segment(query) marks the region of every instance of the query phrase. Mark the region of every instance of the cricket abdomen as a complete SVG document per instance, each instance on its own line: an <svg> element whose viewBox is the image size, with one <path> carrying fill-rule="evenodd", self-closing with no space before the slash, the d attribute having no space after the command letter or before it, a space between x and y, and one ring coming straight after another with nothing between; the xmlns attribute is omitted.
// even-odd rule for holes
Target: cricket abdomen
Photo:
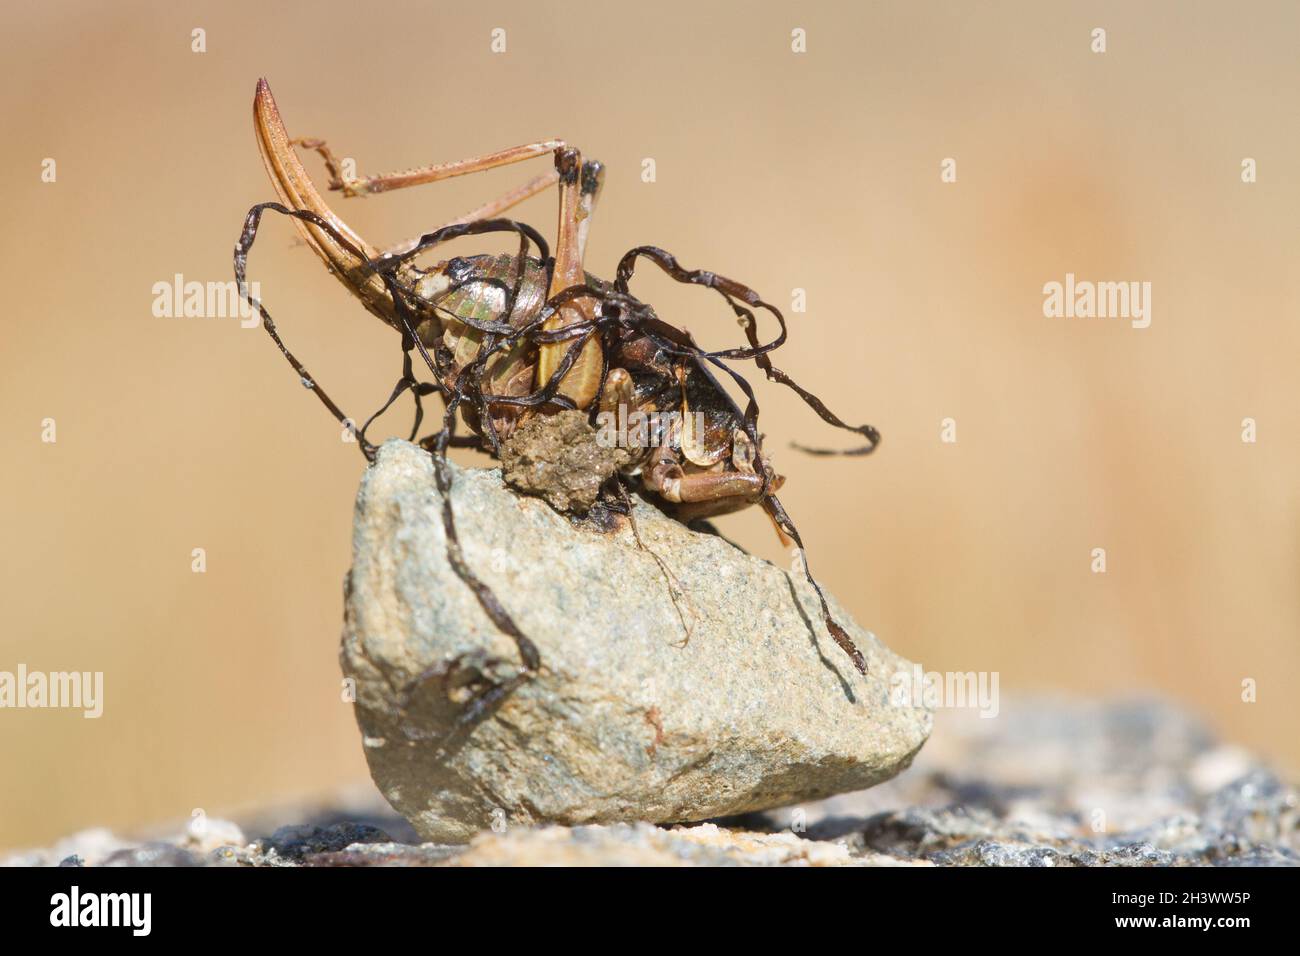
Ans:
<svg viewBox="0 0 1300 956"><path fill-rule="evenodd" d="M547 295L547 274L544 265L533 257L524 258L522 282L519 276L517 255L503 254L462 257L448 260L420 278L415 287L416 296L432 305L433 317L421 326L420 335L427 346L444 346L452 361L447 378L452 385L478 356L487 333L469 323L508 323L511 328L519 329L538 317ZM532 392L537 349L535 344L523 338L510 347L492 354L483 370L482 393L490 395L524 396ZM513 428L523 411L518 406L492 405L492 417L498 433L503 439ZM513 293L513 307L506 313Z"/></svg>

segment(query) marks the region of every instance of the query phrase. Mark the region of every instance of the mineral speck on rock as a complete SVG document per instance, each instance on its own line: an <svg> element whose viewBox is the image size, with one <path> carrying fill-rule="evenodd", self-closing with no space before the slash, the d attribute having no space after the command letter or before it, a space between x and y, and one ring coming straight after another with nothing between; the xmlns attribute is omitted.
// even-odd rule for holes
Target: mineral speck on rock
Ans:
<svg viewBox="0 0 1300 956"><path fill-rule="evenodd" d="M499 825L696 821L810 800L871 786L905 769L930 733L931 712L890 703L890 676L912 667L857 625L830 599L833 612L868 658L869 674L862 677L825 631L815 596L802 578L742 552L719 536L692 531L642 500L633 505L643 551L626 523L610 532L575 526L541 501L513 494L496 470L453 470L452 503L464 557L540 650L543 669L506 698L494 715L448 744L448 735L471 693L508 681L522 671L515 643L494 626L447 561L441 503L428 454L407 442L389 441L365 476L357 502L341 661L344 673L356 681L356 714L372 776L381 791L427 841L460 842ZM692 625L689 641L657 554L672 571Z"/></svg>

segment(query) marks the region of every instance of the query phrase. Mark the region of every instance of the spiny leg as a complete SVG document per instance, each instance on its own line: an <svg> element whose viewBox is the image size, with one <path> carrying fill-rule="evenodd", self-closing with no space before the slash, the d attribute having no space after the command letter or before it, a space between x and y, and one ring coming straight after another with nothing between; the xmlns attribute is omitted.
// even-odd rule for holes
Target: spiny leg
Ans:
<svg viewBox="0 0 1300 956"><path fill-rule="evenodd" d="M590 219L603 182L603 166L594 162L584 164L577 149L565 148L556 152L556 168L559 178L560 201L554 265L548 292L549 298L553 300L567 289L584 285L585 279L583 264ZM600 341L592 330L587 333L576 359L561 381L559 392L580 409L589 407L599 394L604 370L604 359ZM594 321L596 302L588 296L572 300L558 309L555 315L542 324L545 331L552 331ZM536 370L536 383L540 386L548 382L573 344L557 342L539 346Z"/></svg>
<svg viewBox="0 0 1300 956"><path fill-rule="evenodd" d="M787 334L786 320L780 310L764 300L752 289L736 281L706 270L687 270L669 253L652 245L635 248L626 253L617 268L616 288L625 293L637 260L643 257L649 259L677 282L700 285L718 292L740 319L749 343L749 348L702 352L696 348L691 351L727 373L742 386L750 400L746 413L747 425L758 410L747 384L742 384L735 373L724 366L720 360L753 360L769 379L790 388L824 421L834 427L860 434L868 440L868 444L859 448L834 451L802 449L815 454L863 455L872 453L880 442L880 433L872 425L851 426L840 419L815 395L800 386L788 374L773 366L768 354L784 344ZM754 309L766 310L775 318L780 328L779 336L769 343L759 344Z"/></svg>
<svg viewBox="0 0 1300 956"><path fill-rule="evenodd" d="M532 180L469 212L444 224L439 228L470 223L494 218L523 201L543 191L558 182L558 175L555 170L551 170L536 177ZM409 250L419 243L421 237L412 237L386 247L380 255L401 254Z"/></svg>
<svg viewBox="0 0 1300 956"><path fill-rule="evenodd" d="M536 645L520 631L488 585L472 573L464 559L456 531L450 496L451 481L445 449L458 443L454 432L455 414L464 394L414 380L410 363L411 350L418 345L404 297L397 292L396 266L383 274L383 280L390 285L398 323L403 329L403 376L386 403L371 421L404 392L411 389L418 397L438 390L448 401L442 430L430 449L435 465L435 476L443 498L443 515L449 564L469 587L498 628L514 639L524 668L516 675L475 695L462 711L443 744L447 747L456 735L467 731L490 714L516 689L537 674L542 664ZM313 226L351 255L360 254L334 224L310 211L289 209L278 203L263 203L250 210L235 250L234 264L238 289L262 317L264 328L302 380L340 422L350 421L281 341L272 318L261 302L250 294L246 278L247 260L263 213L267 208ZM374 461L376 448L366 440L364 427L357 437L368 460ZM431 675L425 673L403 690L403 707L416 687ZM437 370L422 348L421 353L436 377Z"/></svg>
<svg viewBox="0 0 1300 956"><path fill-rule="evenodd" d="M481 721L492 714L508 696L538 673L542 666L540 653L534 642L523 633L490 586L473 572L464 556L457 531L451 497L452 477L446 453L455 438L456 421L460 403L471 398L462 379L449 389L442 428L429 444L420 443L429 450L434 466L435 481L442 499L442 511L447 559L457 576L471 589L480 605L496 627L515 642L524 669L504 682L491 685L474 696L462 710L443 743L444 751L459 734L468 732ZM403 351L408 358L412 349L419 349L421 356L436 375L435 364L418 340L409 307L397 288L394 265L382 273L393 294L398 319L403 329ZM408 696L428 675L416 677L403 693Z"/></svg>
<svg viewBox="0 0 1300 956"><path fill-rule="evenodd" d="M671 449L664 449L667 453L642 472L647 488L672 504L716 504L723 507L707 513L716 514L735 509L725 507L730 502L735 502L738 507L756 502L764 491L765 480L763 475L734 471L718 471L686 472L671 453ZM700 508L690 517L703 517L707 514Z"/></svg>
<svg viewBox="0 0 1300 956"><path fill-rule="evenodd" d="M489 679L487 687L473 694L440 742L439 759L443 759L456 740L493 714L509 696L539 673L542 666L541 655L535 643L522 632L490 586L475 574L464 557L457 530L451 498L452 479L446 450L454 441L456 415L464 394L458 386L447 403L442 430L421 445L429 450L434 466L435 482L442 499L442 515L447 559L456 575L471 589L480 605L496 627L514 640L523 668L517 674L496 684ZM401 690L399 705L404 713L416 690L435 677L446 682L463 663L464 655L446 663L441 663L412 678ZM403 727L405 735L414 741L426 737Z"/></svg>
<svg viewBox="0 0 1300 956"><path fill-rule="evenodd" d="M453 732L471 728L488 715L517 688L537 674L542 666L540 653L534 642L523 633L490 587L471 570L463 555L456 529L451 499L451 482L450 465L446 457L446 445L442 444L434 455L435 477L442 499L442 509L448 559L456 573L472 590L481 606L498 629L514 639L524 669L509 680L492 686L471 700L458 718ZM455 416L459 402L456 397L447 404L443 433L450 439L455 426Z"/></svg>
<svg viewBox="0 0 1300 956"><path fill-rule="evenodd" d="M782 371L774 367L768 355L786 340L786 323L780 310L765 301L753 290L734 280L703 270L685 270L672 255L654 247L639 247L626 254L617 269L616 289L625 295L638 257L647 257L677 281L715 289L726 301L741 320L750 348L705 352L689 341L660 342L666 347L708 362L728 374L747 397L747 406L744 415L744 430L757 449L761 445L756 429L758 406L752 387L741 375L721 361L753 359L768 378L792 389L825 421L835 427L858 433L868 439L869 445L840 454L868 454L879 445L879 432L871 425L851 426L842 421L814 395L801 387ZM779 501L771 492L773 488L765 481L759 497L779 532L793 540L803 556L805 576L817 594L828 631L862 674L868 673L865 658L847 633L832 617L823 592L811 574L800 535ZM727 478L717 482L703 481L698 488L692 483L683 489L682 481L672 471L656 476L652 468L649 478L657 478L683 501L690 497L724 499L728 496ZM781 333L770 343L760 344L757 335L757 324L752 309L764 309L776 317Z"/></svg>
<svg viewBox="0 0 1300 956"><path fill-rule="evenodd" d="M317 138L300 138L291 142L296 145L316 151L322 158L330 177L329 189L343 192L344 197L365 196L440 181L458 176L484 171L554 153L565 148L565 141L557 139L541 141L447 163L433 164L402 172L365 177L346 177L339 162L325 140ZM497 217L527 199L542 192L559 181L558 170L551 169L463 215L442 224L440 228ZM403 253L420 241L414 237L384 248L383 253Z"/></svg>
<svg viewBox="0 0 1300 956"><path fill-rule="evenodd" d="M471 589L493 623L515 641L524 668L518 675L477 695L457 721L456 728L471 727L541 668L540 654L531 640L522 633L490 588L470 570L461 551L450 500L451 477L445 451L454 439L455 417L461 401L471 398L459 381L453 390L444 385L438 368L418 338L402 272L407 266L406 255L380 256L327 207L300 163L265 80L259 82L254 101L255 129L270 179L286 205L268 202L251 210L235 253L236 276L241 293L249 298L245 278L246 260L263 210L269 208L292 217L310 246L376 315L402 332L403 374L385 408L407 389L415 392L418 424L419 397L435 387L415 382L410 365L410 351L416 347L438 382L437 388L447 402L443 426L430 451L441 496L449 564ZM459 175L540 155L563 144L553 141L398 176L384 188L392 188ZM457 235L507 229L521 234L521 260L525 253L524 241L534 235L528 227L505 220L483 220L452 227L421 238L417 247ZM268 313L254 300L266 329L294 368L339 421L347 419L340 409L325 395L280 340ZM368 458L374 459L374 450L361 435L361 441ZM544 241L535 237L545 259Z"/></svg>
<svg viewBox="0 0 1300 956"><path fill-rule="evenodd" d="M290 209L279 203L270 202L256 205L248 213L234 252L234 268L238 292L260 315L264 329L298 376L301 383L313 392L339 423L351 427L353 422L331 398L285 344L269 312L260 300L252 294L246 279L248 257L256 237L263 213L268 209L292 218L297 223L309 223L349 255L361 255L361 250L351 247L349 236L337 230L334 224L310 211ZM374 461L377 449L365 439L364 430L356 436L363 454L369 461Z"/></svg>
<svg viewBox="0 0 1300 956"><path fill-rule="evenodd" d="M341 167L324 140L313 138L298 138L293 143L315 150L322 156L331 175L330 188L351 197L368 195L421 185L508 165L553 153L565 147L565 142L560 139L539 141L450 162L423 166L404 171L387 173L374 176L346 178L342 175Z"/></svg>

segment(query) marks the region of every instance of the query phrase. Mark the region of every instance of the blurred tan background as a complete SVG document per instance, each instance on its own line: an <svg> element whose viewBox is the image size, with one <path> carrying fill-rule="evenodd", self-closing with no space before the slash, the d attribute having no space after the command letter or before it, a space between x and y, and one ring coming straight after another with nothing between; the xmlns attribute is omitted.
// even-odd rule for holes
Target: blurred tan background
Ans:
<svg viewBox="0 0 1300 956"><path fill-rule="evenodd" d="M1 669L104 671L104 717L57 711L0 711L0 846L35 844L88 824L131 826L295 798L367 777L336 661L353 494L364 462L259 331L230 318L154 318L154 282L229 280L232 247L247 207L270 197L249 119L255 79L268 76L292 134L323 136L370 174L561 135L610 167L588 257L591 271L609 276L623 250L647 242L749 283L786 308L796 287L808 295L778 362L849 419L877 424L885 443L865 461L804 458L784 445L839 440L783 389L762 387L763 425L789 486L781 495L808 542L812 568L866 626L927 669L1000 671L1003 694L1029 689L1172 694L1226 736L1295 768L1300 762L1300 428L1298 10L1294 4L784 3L391 3L382 4L50 3L9 8L1 44L6 303L0 388L8 434L0 490ZM267 220L250 269L292 347L341 403L359 415L377 408L398 374L396 337L357 306L280 219ZM456 215L544 168L544 162L340 205L340 212L372 242L391 242ZM1043 285L1070 272L1082 279L1152 282L1153 324L1043 317ZM653 277L646 265L637 292L712 346L739 343L739 331L715 297ZM758 513L722 519L723 531L762 555L788 561ZM517 215L552 232L554 194L531 200ZM1090 572L1092 548L1107 548L1108 573ZM1241 183L1242 158L1258 161L1258 183ZM1093 27L1107 29L1107 53L1089 50ZM943 158L957 159L957 183L939 181ZM807 53L791 52L791 29L807 30ZM1258 442L1240 441L1244 417L1257 419ZM955 419L958 442L940 442L942 419ZM506 29L506 53L489 50L494 27ZM190 571L195 547L206 548L207 573ZM57 444L41 442L44 418L56 419ZM57 160L57 182L40 181L44 158ZM1258 702L1240 701L1246 678L1258 681ZM193 28L206 30L206 53L191 52ZM656 160L657 182L640 181L645 157ZM507 247L481 239L457 253Z"/></svg>

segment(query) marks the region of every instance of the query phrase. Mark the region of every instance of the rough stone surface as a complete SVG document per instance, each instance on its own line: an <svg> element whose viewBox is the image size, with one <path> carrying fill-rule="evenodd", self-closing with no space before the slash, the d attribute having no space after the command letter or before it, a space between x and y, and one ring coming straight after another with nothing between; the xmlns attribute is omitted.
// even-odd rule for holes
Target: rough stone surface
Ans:
<svg viewBox="0 0 1300 956"><path fill-rule="evenodd" d="M543 671L508 697L494 715L448 745L446 738L472 691L508 681L521 671L516 646L490 620L447 562L441 504L428 455L407 442L390 441L367 473L358 496L341 661L345 675L356 680L356 712L373 778L388 799L428 841L457 842L497 825L694 821L795 803L871 786L905 769L930 733L931 712L889 704L890 675L912 667L830 604L869 661L869 676L861 677L825 631L814 593L802 578L742 552L719 536L692 531L639 499L633 514L647 551L639 549L626 519L611 532L576 524L541 502L506 489L497 470L456 470L451 493L466 562L493 590L542 654ZM656 554L676 580L680 601L671 600L672 589Z"/></svg>
<svg viewBox="0 0 1300 956"><path fill-rule="evenodd" d="M877 791L830 799L808 813L808 837L845 840L852 851L872 852L947 866L1181 866L1300 865L1300 796L1294 783L1243 749L1216 741L1200 722L1168 703L1146 700L1100 703L1075 700L1045 699L1005 703L995 720L945 713L932 744L911 774Z"/></svg>
<svg viewBox="0 0 1300 956"><path fill-rule="evenodd" d="M476 835L469 844L420 843L414 831L370 788L337 795L324 805L278 808L236 825L211 818L203 830L159 831L136 843L99 829L78 833L49 848L0 856L0 865L99 866L125 851L143 865L275 866L720 865L869 866L1188 866L1297 865L1300 861L1300 795L1294 785L1239 747L1218 743L1188 714L1160 702L1004 701L996 720L941 711L936 734L909 772L872 789L790 808L695 825L666 827L642 823L581 826L502 827ZM158 852L165 843L184 853ZM247 840L243 833L272 835Z"/></svg>

